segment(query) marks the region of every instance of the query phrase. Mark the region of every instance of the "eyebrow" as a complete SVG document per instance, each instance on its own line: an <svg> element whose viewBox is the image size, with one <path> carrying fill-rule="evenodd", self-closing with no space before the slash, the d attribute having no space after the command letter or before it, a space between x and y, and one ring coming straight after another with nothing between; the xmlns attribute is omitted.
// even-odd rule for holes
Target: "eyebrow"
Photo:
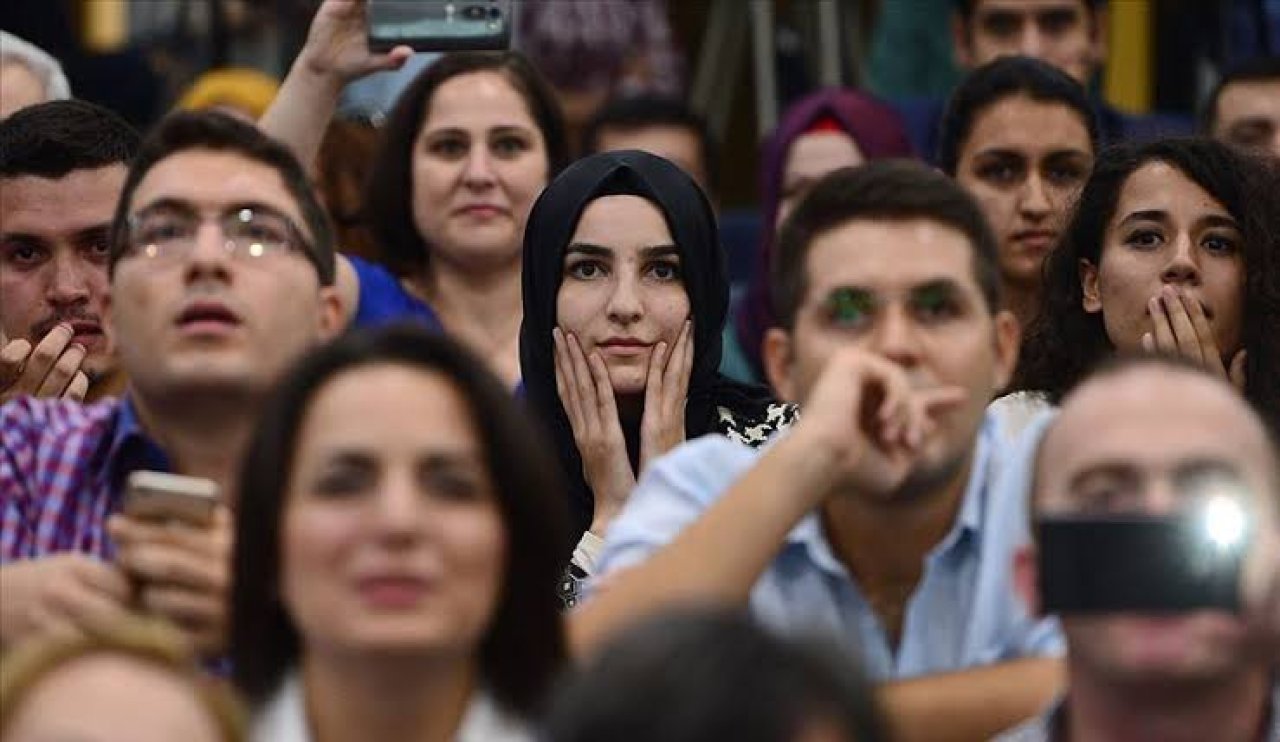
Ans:
<svg viewBox="0 0 1280 742"><path fill-rule="evenodd" d="M79 244L95 239L104 238L109 235L111 226L110 221L107 221L77 230L69 235L69 239L72 243ZM9 242L18 242L26 244L34 244L39 245L48 244L52 241L40 235L16 231L8 232L0 231L0 239Z"/></svg>
<svg viewBox="0 0 1280 742"><path fill-rule="evenodd" d="M955 296L963 296L964 292L962 286L951 278L939 278L930 280L911 286L907 291L909 298L915 298L924 293L939 291ZM853 284L843 284L831 288L825 295L827 302L843 291L878 297L883 293L869 287Z"/></svg>
<svg viewBox="0 0 1280 742"><path fill-rule="evenodd" d="M1172 220L1167 211L1157 209L1155 210L1144 210L1132 212L1120 220L1119 226L1140 221L1152 221L1167 224ZM1237 222L1231 217L1218 214L1207 214L1197 219L1194 224L1197 228L1224 227L1239 230L1240 228Z"/></svg>
<svg viewBox="0 0 1280 742"><path fill-rule="evenodd" d="M570 244L566 249L566 257L571 254L578 253L594 257L612 258L615 252L613 248L585 242L576 242ZM641 257L647 259L672 256L679 257L679 251L677 246L668 244L645 247L640 250Z"/></svg>
<svg viewBox="0 0 1280 742"><path fill-rule="evenodd" d="M1141 477L1138 467L1131 463L1120 461L1104 461L1090 466L1072 475L1068 482L1068 491L1078 490L1082 485L1091 480L1101 478L1118 479L1131 482L1136 481Z"/></svg>
<svg viewBox="0 0 1280 742"><path fill-rule="evenodd" d="M196 215L200 210L196 205L186 200L169 197L164 197L156 200L137 210L134 215L140 215L160 211L172 211L179 212L189 215ZM223 216L247 209L281 218L293 223L293 218L283 211L269 204L260 201L246 200L231 203L220 209L218 213Z"/></svg>
<svg viewBox="0 0 1280 742"><path fill-rule="evenodd" d="M953 296L960 296L964 293L960 285L952 279L945 278L929 281L915 286L910 289L909 294L913 297L917 297L922 294L936 292L941 292Z"/></svg>

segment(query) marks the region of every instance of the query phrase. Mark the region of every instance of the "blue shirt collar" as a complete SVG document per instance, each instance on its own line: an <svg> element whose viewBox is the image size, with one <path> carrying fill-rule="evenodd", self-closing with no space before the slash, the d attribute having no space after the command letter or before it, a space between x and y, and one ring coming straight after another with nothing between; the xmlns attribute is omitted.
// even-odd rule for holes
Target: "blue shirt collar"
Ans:
<svg viewBox="0 0 1280 742"><path fill-rule="evenodd" d="M944 539L933 549L928 557L930 561L937 560L974 541L981 533L988 488L994 483L992 453L993 443L1000 435L998 423L993 415L987 413L979 430L972 455L969 479L955 523ZM816 511L806 516L789 534L787 540L788 548L796 547L804 550L815 565L827 572L846 577L848 572L834 554L823 532L820 513Z"/></svg>
<svg viewBox="0 0 1280 742"><path fill-rule="evenodd" d="M134 471L143 470L168 472L172 470L168 455L147 434L142 425L131 397L127 393L120 400L115 428L106 445L104 467L110 482L112 492L121 492L127 476Z"/></svg>

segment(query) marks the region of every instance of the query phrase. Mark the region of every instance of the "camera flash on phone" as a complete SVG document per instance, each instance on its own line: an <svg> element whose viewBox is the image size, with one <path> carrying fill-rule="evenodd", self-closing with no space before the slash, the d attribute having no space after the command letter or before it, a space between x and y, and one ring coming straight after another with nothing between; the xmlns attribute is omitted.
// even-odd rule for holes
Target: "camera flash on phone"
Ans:
<svg viewBox="0 0 1280 742"><path fill-rule="evenodd" d="M1226 495L1216 495L1207 501L1204 507L1204 525L1209 539L1219 550L1226 551L1236 547L1244 537L1247 525L1246 515L1243 508L1236 498Z"/></svg>

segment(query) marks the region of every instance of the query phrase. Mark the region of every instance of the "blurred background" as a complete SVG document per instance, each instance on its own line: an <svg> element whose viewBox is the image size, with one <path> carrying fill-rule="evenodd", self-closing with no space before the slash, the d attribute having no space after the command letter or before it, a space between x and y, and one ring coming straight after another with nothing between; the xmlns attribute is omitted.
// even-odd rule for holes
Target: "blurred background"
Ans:
<svg viewBox="0 0 1280 742"><path fill-rule="evenodd" d="M720 200L725 208L749 208L756 198L756 154L759 142L788 102L819 87L842 85L867 90L891 100L945 95L959 77L951 42L952 0L517 0L513 45L526 50L558 89L571 121L582 119L613 93L648 91L687 96L723 143ZM219 95L223 86L235 86L250 116L267 104L301 46L319 0L5 0L0 5L0 27L46 49L62 61L75 95L112 108L143 128L183 100ZM1280 29L1280 0L1109 0L1108 57L1093 83L1095 91L1121 111L1191 116L1222 68L1240 59L1275 53ZM388 78L367 80L345 96L345 114L377 123L404 80L430 61L430 55L419 55L408 71ZM572 55L556 45L577 44Z"/></svg>

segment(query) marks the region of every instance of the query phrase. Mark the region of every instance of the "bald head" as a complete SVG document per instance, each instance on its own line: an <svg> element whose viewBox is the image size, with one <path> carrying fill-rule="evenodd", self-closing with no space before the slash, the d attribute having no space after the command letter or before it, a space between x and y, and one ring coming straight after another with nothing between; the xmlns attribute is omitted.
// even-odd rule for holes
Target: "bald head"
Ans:
<svg viewBox="0 0 1280 742"><path fill-rule="evenodd" d="M1130 361L1096 374L1068 396L1040 446L1036 466L1038 513L1165 513L1182 509L1193 494L1180 487L1206 474L1233 477L1258 496L1253 505L1274 516L1280 489L1280 463L1262 420L1229 384L1198 370L1169 361L1153 358Z"/></svg>

